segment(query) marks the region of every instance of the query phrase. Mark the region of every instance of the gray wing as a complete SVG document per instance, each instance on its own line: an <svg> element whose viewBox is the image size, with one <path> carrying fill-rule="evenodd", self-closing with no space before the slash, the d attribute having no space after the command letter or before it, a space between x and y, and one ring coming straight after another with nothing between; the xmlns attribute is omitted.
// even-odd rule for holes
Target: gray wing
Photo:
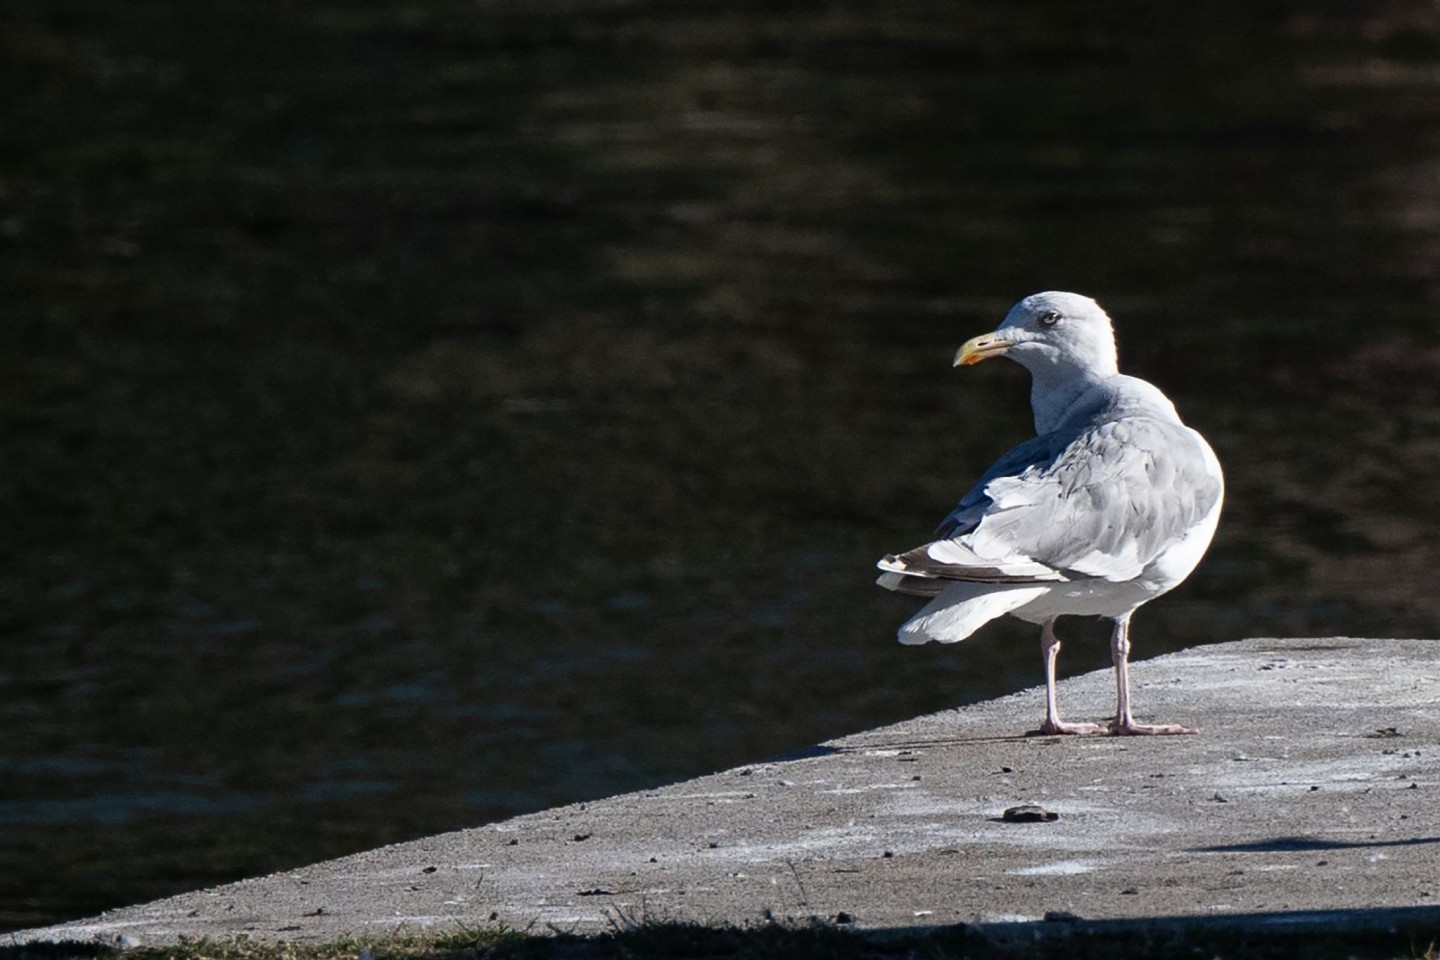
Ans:
<svg viewBox="0 0 1440 960"><path fill-rule="evenodd" d="M1095 577L1116 581L1129 580L1210 513L1222 494L1222 481L1201 438L1177 421L1144 417L1131 417L1087 426L1079 431L1049 434L1024 443L1003 456L961 500L937 531L940 539L882 562L882 569L911 576L1002 582L1029 582Z"/></svg>
<svg viewBox="0 0 1440 960"><path fill-rule="evenodd" d="M1044 470L1054 464L1074 440L1074 436L1053 433L1033 438L1013 448L1000 457L961 498L957 505L938 525L934 535L937 539L954 538L971 531L980 523L992 501L986 490L991 482Z"/></svg>

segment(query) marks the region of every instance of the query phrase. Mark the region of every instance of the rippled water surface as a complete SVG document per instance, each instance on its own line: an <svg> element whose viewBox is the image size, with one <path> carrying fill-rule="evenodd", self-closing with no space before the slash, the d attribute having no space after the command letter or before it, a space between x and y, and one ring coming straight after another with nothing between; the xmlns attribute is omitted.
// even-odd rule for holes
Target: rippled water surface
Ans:
<svg viewBox="0 0 1440 960"><path fill-rule="evenodd" d="M899 649L892 632L914 604L871 587L874 558L920 541L986 463L1029 429L1024 371L1002 362L952 371L953 350L1035 289L1074 289L1098 297L1117 319L1123 367L1162 385L1228 469L1229 505L1211 555L1188 584L1136 617L1140 655L1262 634L1437 635L1440 546L1440 18L1431 4L712 3L586 2L218 3L18 0L0 14L0 407L5 529L0 552L0 928L18 928L543 807L685 777L1040 682L1034 630L1002 622L956 648ZM1107 664L1104 624L1074 622L1063 665L1073 672Z"/></svg>

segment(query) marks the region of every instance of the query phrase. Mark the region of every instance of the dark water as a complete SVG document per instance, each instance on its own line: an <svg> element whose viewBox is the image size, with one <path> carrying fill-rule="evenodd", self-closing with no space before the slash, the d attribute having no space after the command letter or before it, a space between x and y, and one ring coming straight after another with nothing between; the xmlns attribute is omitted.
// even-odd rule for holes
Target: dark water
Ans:
<svg viewBox="0 0 1440 960"><path fill-rule="evenodd" d="M0 15L0 402L4 533L0 552L0 929L17 928L573 800L681 778L1040 681L1032 630L1001 623L957 648L898 649L892 632L913 605L870 586L877 555L919 542L984 464L1028 430L1024 372L1002 362L953 372L952 351L1026 292L1067 287L1098 297L1117 319L1124 368L1157 381L1214 444L1229 472L1229 505L1210 557L1186 586L1136 617L1136 647L1144 655L1259 634L1440 634L1440 15L1427 3L740 3L556 2L213 3L17 0ZM1064 665L1076 672L1106 664L1103 624L1074 623Z"/></svg>

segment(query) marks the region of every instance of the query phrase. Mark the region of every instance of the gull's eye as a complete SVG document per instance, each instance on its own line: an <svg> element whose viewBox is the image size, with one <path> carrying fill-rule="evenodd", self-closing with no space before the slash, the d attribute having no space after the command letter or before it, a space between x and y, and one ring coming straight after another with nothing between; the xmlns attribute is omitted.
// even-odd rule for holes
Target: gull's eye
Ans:
<svg viewBox="0 0 1440 960"><path fill-rule="evenodd" d="M1040 314L1038 320L1041 325L1047 327L1052 327L1062 318L1060 313L1052 310Z"/></svg>

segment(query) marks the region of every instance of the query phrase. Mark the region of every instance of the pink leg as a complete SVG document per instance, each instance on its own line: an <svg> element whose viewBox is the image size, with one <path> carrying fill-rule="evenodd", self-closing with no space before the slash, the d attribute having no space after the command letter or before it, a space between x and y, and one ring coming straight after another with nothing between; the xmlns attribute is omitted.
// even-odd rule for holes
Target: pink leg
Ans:
<svg viewBox="0 0 1440 960"><path fill-rule="evenodd" d="M1054 634L1054 619L1043 623L1041 640L1046 679L1046 717L1040 728L1041 734L1066 734L1085 735L1105 732L1104 728L1096 724L1086 722L1078 723L1065 723L1060 718L1057 705L1055 664L1061 645L1059 638Z"/></svg>
<svg viewBox="0 0 1440 960"><path fill-rule="evenodd" d="M1128 635L1129 613L1115 620L1111 644L1112 660L1116 674L1117 692L1117 705L1116 716L1109 731L1116 735L1150 735L1195 734L1199 730L1176 724L1137 724L1131 714L1129 690L1128 663L1130 644Z"/></svg>

